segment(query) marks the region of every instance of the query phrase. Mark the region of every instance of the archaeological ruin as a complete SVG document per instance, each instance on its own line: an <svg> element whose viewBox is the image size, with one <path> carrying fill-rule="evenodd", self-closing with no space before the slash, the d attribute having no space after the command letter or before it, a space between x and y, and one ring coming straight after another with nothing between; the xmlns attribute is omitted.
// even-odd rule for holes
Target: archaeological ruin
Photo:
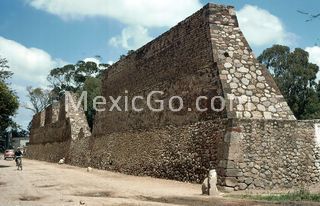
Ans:
<svg viewBox="0 0 320 206"><path fill-rule="evenodd" d="M44 161L57 162L64 156L68 164L114 171L135 175L141 175L200 183L204 180L210 169L216 169L218 176L218 185L234 190L288 188L299 185L320 182L320 142L316 132L320 120L297 121L267 69L258 62L239 27L234 7L207 3L203 8L158 37L114 64L105 73L103 79L102 96L106 97L110 106L109 96L117 97L126 94L130 97L137 95L145 96L151 91L161 91L165 93L158 98L166 101L172 96L181 96L185 102L182 111L175 112L165 109L159 112L144 111L140 112L131 111L123 112L106 110L97 114L92 133L90 131L83 110L75 108L71 102L77 102L75 95L55 103L33 117L28 157ZM205 96L209 99L215 96L221 96L227 99L224 109L218 112L210 110L200 112L193 109L197 96ZM210 100L201 102L202 108L209 104Z"/></svg>

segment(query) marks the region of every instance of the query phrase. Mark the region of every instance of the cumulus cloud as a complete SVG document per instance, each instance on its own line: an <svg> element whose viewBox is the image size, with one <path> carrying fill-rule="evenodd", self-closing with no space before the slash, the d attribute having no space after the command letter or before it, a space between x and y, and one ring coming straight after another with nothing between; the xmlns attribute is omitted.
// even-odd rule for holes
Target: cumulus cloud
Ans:
<svg viewBox="0 0 320 206"><path fill-rule="evenodd" d="M101 64L101 60L99 58L95 57L86 57L88 58L84 58L83 61L86 62L91 61L89 62L94 62L98 65ZM111 60L110 60L106 62L108 63L107 64L113 65L112 64L115 62Z"/></svg>
<svg viewBox="0 0 320 206"><path fill-rule="evenodd" d="M98 65L101 63L99 59L95 57L88 57L82 60L85 62L93 62L97 64Z"/></svg>
<svg viewBox="0 0 320 206"><path fill-rule="evenodd" d="M59 59L54 59L46 52L40 49L36 48L28 48L21 44L12 40L7 39L1 36L0 37L0 55L6 58L10 67L10 70L14 72L14 77L22 81L27 81L31 82L35 84L44 85L46 82L46 77L51 69L65 64L65 62Z"/></svg>
<svg viewBox="0 0 320 206"><path fill-rule="evenodd" d="M306 47L305 49L309 54L309 61L313 63L318 65L320 68L320 46L314 46L312 47Z"/></svg>
<svg viewBox="0 0 320 206"><path fill-rule="evenodd" d="M120 35L113 37L109 40L109 44L116 47L120 47L127 49L127 50L136 49L141 46L153 39L151 38L153 37L149 36L148 31L147 29L141 26L130 26L123 29Z"/></svg>
<svg viewBox="0 0 320 206"><path fill-rule="evenodd" d="M30 5L37 9L43 10L50 13L58 16L66 20L80 19L88 17L94 17L96 16L113 18L125 24L132 25L139 25L147 27L156 27L171 26L177 23L197 10L202 6L199 0L175 0L174 2L170 0L134 0L136 1L128 0L66 0L26 0Z"/></svg>
<svg viewBox="0 0 320 206"><path fill-rule="evenodd" d="M86 57L88 58L84 58L83 61L86 62L93 62L97 64L100 69L105 69L105 67L101 65L100 64L102 63L100 58L98 57ZM107 63L111 65L113 62L111 61L107 61Z"/></svg>
<svg viewBox="0 0 320 206"><path fill-rule="evenodd" d="M47 82L46 78L49 72L52 68L61 66L67 63L63 61L58 59L52 58L46 51L36 48L29 48L15 41L7 39L1 36L0 37L0 56L7 59L10 69L14 74L11 80L11 86L16 92L19 97L20 102L25 103L29 101L26 96L27 95L26 86L30 85L36 87L47 87ZM33 114L32 112L22 107L20 107L16 116L15 119L19 124L26 128Z"/></svg>
<svg viewBox="0 0 320 206"><path fill-rule="evenodd" d="M296 37L295 35L286 31L280 19L269 12L256 6L250 5L246 5L236 13L237 15L240 27L250 44L257 46L261 46L268 45L276 43L283 44L290 44L288 45L294 44Z"/></svg>
<svg viewBox="0 0 320 206"><path fill-rule="evenodd" d="M122 23L126 26L119 35L111 38L110 37L109 44L116 47L121 47L127 50L136 49L152 39L147 30L154 27L170 27L174 25L202 7L202 5L199 0L178 0L174 1L168 0L134 0L136 1L128 0L67 0L26 0L33 7L37 9L42 10L57 16L65 20L79 20L90 17L104 17L114 19Z"/></svg>

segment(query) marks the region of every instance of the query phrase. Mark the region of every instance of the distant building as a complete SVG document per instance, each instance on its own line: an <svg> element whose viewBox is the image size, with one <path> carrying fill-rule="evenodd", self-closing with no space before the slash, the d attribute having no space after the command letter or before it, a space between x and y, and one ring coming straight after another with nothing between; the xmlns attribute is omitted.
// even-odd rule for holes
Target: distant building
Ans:
<svg viewBox="0 0 320 206"><path fill-rule="evenodd" d="M24 147L28 145L29 143L29 137L13 137L12 140L12 145L14 149L17 149L19 147Z"/></svg>

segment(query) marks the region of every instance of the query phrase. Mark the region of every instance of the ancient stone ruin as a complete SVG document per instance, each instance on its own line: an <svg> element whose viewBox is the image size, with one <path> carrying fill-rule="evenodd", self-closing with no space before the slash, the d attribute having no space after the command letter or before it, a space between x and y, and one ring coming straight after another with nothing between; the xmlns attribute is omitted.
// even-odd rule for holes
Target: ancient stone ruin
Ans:
<svg viewBox="0 0 320 206"><path fill-rule="evenodd" d="M32 121L32 126L30 134L30 145L27 152L28 157L40 160L53 162L57 162L62 158L66 158L67 161L73 160L72 164L80 165L80 163L86 162L85 156L85 152L88 152L87 147L87 141L91 134L84 112L80 106L79 110L74 103L78 102L75 94L69 94L66 98L62 98L61 102L56 102L52 105L48 107L43 111L34 115ZM86 145L84 146L85 150L81 148L81 142Z"/></svg>
<svg viewBox="0 0 320 206"><path fill-rule="evenodd" d="M80 166L111 170L134 175L146 175L183 181L202 182L209 170L216 169L218 176L218 184L235 190L283 188L319 182L320 174L320 165L319 146L315 132L319 121L297 121L268 71L257 61L239 27L233 6L208 4L200 10L136 51L111 66L104 74L102 94L106 98L126 95L130 98L136 95L146 96L150 91L164 91L164 95L159 97L166 101L173 95L184 98L184 108L178 112L166 110L159 112L144 111L136 112L130 110L126 112L112 111L99 112L96 117L92 134L90 134L83 111L75 109L70 103L70 99L51 106L34 116L28 154L30 158L56 162L64 156L67 163ZM209 99L218 95L228 100L224 109L218 113L210 110L203 112L193 110L197 96L205 96ZM209 100L201 103L202 107L210 104Z"/></svg>

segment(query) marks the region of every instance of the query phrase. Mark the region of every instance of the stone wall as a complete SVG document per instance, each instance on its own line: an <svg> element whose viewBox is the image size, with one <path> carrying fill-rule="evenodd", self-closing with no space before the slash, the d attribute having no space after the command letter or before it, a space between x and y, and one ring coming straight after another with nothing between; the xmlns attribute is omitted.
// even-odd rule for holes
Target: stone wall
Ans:
<svg viewBox="0 0 320 206"><path fill-rule="evenodd" d="M128 109L128 112L110 111L102 112L97 115L97 119L93 132L96 137L108 133L133 129L144 129L152 127L161 127L167 125L182 125L204 120L227 117L232 118L279 119L295 119L291 111L270 74L255 58L249 45L239 28L233 7L209 4L202 9L144 46L113 65L106 72L103 79L102 95L107 98L109 108L111 103L108 97L128 96L129 100L134 96L140 95L146 97L150 91L161 91L165 93L158 98L166 101L173 96L180 96L184 101L184 108L178 112L169 112L166 106L163 112L152 112L148 109L141 112L135 112ZM206 96L210 100L202 103L208 107L213 96L223 96L227 101L226 109L219 113L209 110L205 112L195 112L195 103L198 96ZM119 105L124 108L124 98L122 98ZM141 102L139 106L143 106L145 102Z"/></svg>
<svg viewBox="0 0 320 206"><path fill-rule="evenodd" d="M211 45L208 17L208 6L202 9L144 46L111 66L106 72L103 79L102 95L108 100L108 109L110 105L109 96L115 97L127 95L131 101L132 96L139 95L143 96L145 100L150 91L163 91L164 95L158 95L158 99L164 100L167 104L169 98L174 95L182 97L184 101L184 108L178 112L171 112L166 105L164 111L158 112L151 112L148 108L141 112L136 112L129 110L128 112L110 111L102 112L98 113L93 132L94 136L106 135L106 133L119 132L135 129L141 129L160 128L167 125L174 125L178 126L217 118L225 118L227 114L225 110L219 113L210 111L210 109L206 112L198 112L194 109L197 96L204 96L208 97L209 101L202 101L202 107L209 107L211 98L218 95L223 96L222 90L216 63L213 58L213 51ZM146 108L145 101L140 100L136 106ZM119 105L124 109L124 98L122 98ZM124 93L127 89L128 93ZM154 107L159 106L155 104Z"/></svg>
<svg viewBox="0 0 320 206"><path fill-rule="evenodd" d="M32 126L30 134L30 144L27 155L31 158L55 162L64 157L70 162L75 163L80 162L76 160L71 161L71 158L75 158L75 154L79 154L79 150L83 153L79 146L76 147L79 148L74 150L74 155L69 148L74 148L75 141L79 140L80 141L88 140L91 135L83 109L84 108L77 108L77 98L75 94L68 93L60 102L56 102L46 108L45 110L34 115L32 122ZM89 150L83 148L86 152Z"/></svg>
<svg viewBox="0 0 320 206"><path fill-rule="evenodd" d="M102 95L107 98L107 110L96 115L92 137L82 109L78 110L70 104L70 100L77 101L73 94L70 99L61 101L58 106L52 106L34 116L28 153L32 158L56 162L59 158L66 157L68 163L81 166L89 166L136 175L146 175L183 181L201 182L210 169L217 169L219 184L237 190L241 189L289 187L301 184L311 184L319 181L319 148L315 143L315 135L314 124L320 121L297 121L291 111L271 76L265 68L257 62L248 44L239 28L233 7L209 4L160 36L113 65L103 75ZM137 107L144 108L143 113L124 108L124 101L131 100L133 96L140 95L144 98L152 91L161 91L165 94L152 98L166 101L165 108L162 112L152 112L145 107L145 99L138 102ZM210 110L210 99L218 95L227 99L226 106L220 113ZM179 112L169 111L167 103L170 96L181 96L185 107ZM116 98L122 96L119 104L123 111L109 111L111 104L110 96ZM194 111L197 96L205 96L209 100L201 102L200 108L209 108L206 112Z"/></svg>
<svg viewBox="0 0 320 206"><path fill-rule="evenodd" d="M224 176L226 171L222 162L218 168L219 160L227 157L230 149L228 143L222 141L230 120L226 118L259 119L295 119L291 111L271 76L265 68L257 62L247 42L239 28L233 7L209 4L202 9L144 46L113 65L106 72L103 79L102 95L107 98L109 109L111 102L108 97L128 96L129 101L134 95L140 95L146 97L150 91L164 91L163 95L157 98L166 101L172 96L179 96L183 98L184 108L178 112L169 111L166 106L163 112L152 112L146 109L142 112L126 111L112 111L98 112L94 126L92 141L92 166L138 175L148 175L183 180L200 182L202 178L210 168L217 168L219 175ZM201 105L208 107L211 98L218 95L227 99L227 106L222 112L214 112L210 109L206 112L197 112L194 105L198 96L206 96L209 100ZM221 123L212 125L210 132L218 135L192 134L185 129L194 124L206 124L211 121ZM193 151L193 155L200 159L210 154L212 163L190 159L186 151ZM172 169L162 163L168 158L170 163L177 165ZM194 143L195 139L202 140L202 148ZM119 105L124 108L124 99L122 98ZM181 154L184 158L177 157L176 153ZM202 165L202 169L198 169L198 164ZM177 147L172 149L175 142ZM142 101L139 107L144 106ZM169 129L174 127L174 132ZM215 155L211 154L215 150Z"/></svg>
<svg viewBox="0 0 320 206"><path fill-rule="evenodd" d="M79 137L77 140L73 141L69 144L69 151L68 156L67 163L72 165L84 167L87 167L93 165L89 162L91 161L90 137L86 137L80 136Z"/></svg>
<svg viewBox="0 0 320 206"><path fill-rule="evenodd" d="M53 162L57 163L60 159L64 157L68 158L69 151L70 145L70 141L65 141L67 142L58 142L39 144L30 144L27 149L27 157L31 159L35 159L43 161Z"/></svg>
<svg viewBox="0 0 320 206"><path fill-rule="evenodd" d="M320 120L308 121L280 120L254 120L234 119L225 139L229 144L229 148L228 157L219 165L225 168L225 185L237 189L251 189L256 188L260 189L283 188L288 188L304 184L306 185L319 182L320 178L320 153L319 144L317 144L315 134L315 124L320 122Z"/></svg>
<svg viewBox="0 0 320 206"><path fill-rule="evenodd" d="M211 120L180 126L167 126L160 129L155 129L144 131L136 131L112 133L105 136L93 138L93 146L91 150L91 165L95 168L112 170L129 174L138 175L145 175L163 178L173 179L182 181L201 182L208 172L210 168L216 168L223 155L223 145L224 134L226 130L228 119L215 121Z"/></svg>
<svg viewBox="0 0 320 206"><path fill-rule="evenodd" d="M36 128L32 127L30 135L30 144L41 144L57 142L63 142L69 140L69 138L71 134L70 122L67 120L61 120L59 121L54 123L48 124L42 127Z"/></svg>
<svg viewBox="0 0 320 206"><path fill-rule="evenodd" d="M208 5L208 13L211 41L214 57L218 67L220 80L223 88L225 98L234 99L239 100L232 102L231 108L229 100L227 109L229 118L244 118L267 119L295 119L295 118L271 76L265 67L258 62L239 27L233 8L214 5Z"/></svg>

